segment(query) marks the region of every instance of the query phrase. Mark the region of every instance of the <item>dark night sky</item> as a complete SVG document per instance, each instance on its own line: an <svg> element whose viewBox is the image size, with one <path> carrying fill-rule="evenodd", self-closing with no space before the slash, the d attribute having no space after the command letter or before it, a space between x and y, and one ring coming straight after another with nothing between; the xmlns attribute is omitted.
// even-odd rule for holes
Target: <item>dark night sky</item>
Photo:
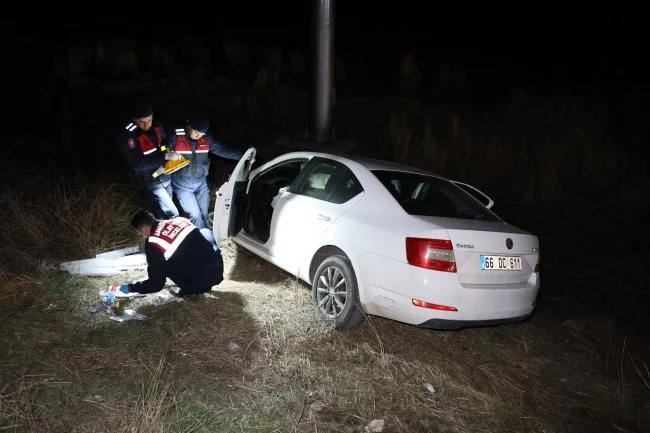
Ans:
<svg viewBox="0 0 650 433"><path fill-rule="evenodd" d="M404 51L415 50L417 62L425 68L450 61L461 65L478 77L480 87L507 86L512 82L546 90L580 88L623 88L627 91L648 90L647 79L650 75L644 17L638 10L609 8L580 10L575 6L557 7L550 3L528 4L517 9L489 10L477 9L469 4L454 6L405 1L380 4L373 2L340 2L336 2L336 51L348 64L360 58L368 65L370 73L393 73ZM116 5L110 12L77 15L61 14L54 20L46 10L39 16L5 20L0 33L3 43L11 48L29 41L31 47L39 47L42 41L58 41L63 43L112 35L133 36L144 42L164 42L172 44L184 33L198 33L219 58L220 41L225 37L242 39L262 45L280 44L288 48L302 48L309 56L311 29L310 0L289 0L284 2L241 2L228 5L194 6L176 11L146 4L152 10L143 15L137 7L125 8ZM25 73L20 62L10 62L4 69L17 69L13 76Z"/></svg>
<svg viewBox="0 0 650 433"><path fill-rule="evenodd" d="M466 64L528 64L538 68L553 64L565 65L574 68L592 69L592 65L606 66L611 71L624 68L633 73L646 63L647 50L644 40L644 24L641 14L634 10L596 9L591 5L588 11L571 9L566 6L554 9L551 3L525 5L529 10L520 9L485 12L467 5L454 8L411 1L389 2L379 5L374 2L356 2L352 6L339 0L336 4L336 51L346 56L395 57L409 47L419 51L423 57L449 57ZM37 38L73 40L84 35L126 34L149 40L172 41L182 32L200 33L215 44L225 35L282 43L299 47L307 43L310 35L310 1L292 1L280 2L240 2L230 6L201 6L194 9L182 9L176 14L158 14L139 18L137 9L81 17L63 15L57 19L30 17L30 24L17 30Z"/></svg>

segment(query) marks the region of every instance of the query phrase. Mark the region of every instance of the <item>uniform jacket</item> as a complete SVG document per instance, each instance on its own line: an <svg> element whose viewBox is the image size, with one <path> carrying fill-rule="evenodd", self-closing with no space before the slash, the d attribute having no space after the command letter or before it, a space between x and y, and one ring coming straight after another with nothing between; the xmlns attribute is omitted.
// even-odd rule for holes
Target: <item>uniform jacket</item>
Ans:
<svg viewBox="0 0 650 433"><path fill-rule="evenodd" d="M190 160L190 164L183 168L172 174L173 178L180 177L187 177L200 179L204 179L208 176L210 166L209 153L229 159L234 160L238 160L243 156L242 152L228 147L221 144L209 133L197 140L191 140L184 128L177 128L169 135L169 143L172 150L182 155L187 159Z"/></svg>
<svg viewBox="0 0 650 433"><path fill-rule="evenodd" d="M165 163L164 156L166 137L166 133L162 125L158 122L154 122L152 126L148 131L142 130L133 123L126 124L124 131L117 140L117 146L138 179L140 181L154 181L152 175L159 167ZM170 175L162 175L161 178Z"/></svg>
<svg viewBox="0 0 650 433"><path fill-rule="evenodd" d="M146 294L162 290L167 278L171 279L183 292L189 293L218 284L223 278L223 264L220 252L214 250L212 245L189 220L183 217L178 217L168 220L160 220L152 226L150 234L145 243L145 251L148 267L148 279L129 284L129 291Z"/></svg>

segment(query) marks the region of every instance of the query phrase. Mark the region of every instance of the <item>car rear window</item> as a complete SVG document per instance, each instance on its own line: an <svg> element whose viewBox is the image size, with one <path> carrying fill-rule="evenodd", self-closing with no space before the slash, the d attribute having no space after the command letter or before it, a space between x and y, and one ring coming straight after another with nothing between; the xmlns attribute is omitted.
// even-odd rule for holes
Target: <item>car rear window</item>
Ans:
<svg viewBox="0 0 650 433"><path fill-rule="evenodd" d="M435 177L420 174L397 171L381 170L373 170L372 172L397 201L406 212L413 215L495 221L501 221L498 217L475 198L460 187L449 181Z"/></svg>

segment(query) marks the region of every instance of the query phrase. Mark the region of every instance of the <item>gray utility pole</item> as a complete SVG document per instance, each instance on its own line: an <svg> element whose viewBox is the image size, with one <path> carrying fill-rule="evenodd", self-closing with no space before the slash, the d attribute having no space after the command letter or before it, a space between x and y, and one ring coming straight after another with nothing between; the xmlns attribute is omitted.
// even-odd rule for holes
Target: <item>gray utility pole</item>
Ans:
<svg viewBox="0 0 650 433"><path fill-rule="evenodd" d="M332 123L334 100L334 68L335 0L315 0L313 15L314 29L312 75L311 104L309 126L306 141L322 144L326 144L335 140L335 135Z"/></svg>

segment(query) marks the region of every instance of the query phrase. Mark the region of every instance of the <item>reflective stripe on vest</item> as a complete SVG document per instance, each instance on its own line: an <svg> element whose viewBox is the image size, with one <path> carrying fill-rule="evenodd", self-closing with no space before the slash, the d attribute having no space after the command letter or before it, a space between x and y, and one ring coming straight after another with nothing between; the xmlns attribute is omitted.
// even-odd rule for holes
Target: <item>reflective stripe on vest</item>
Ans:
<svg viewBox="0 0 650 433"><path fill-rule="evenodd" d="M161 221L151 233L148 239L149 242L156 247L163 253L166 260L168 260L174 253L182 242L195 228L187 218L179 217L171 220Z"/></svg>
<svg viewBox="0 0 650 433"><path fill-rule="evenodd" d="M174 147L174 151L180 154L191 154L192 152L189 140L186 136L182 135L183 136L177 136L176 139Z"/></svg>
<svg viewBox="0 0 650 433"><path fill-rule="evenodd" d="M208 153L209 151L209 145L206 137L204 136L203 136L197 140L196 145L195 152L198 153Z"/></svg>
<svg viewBox="0 0 650 433"><path fill-rule="evenodd" d="M184 135L182 136L177 136L175 143L174 149L176 153L183 154L191 154L192 151L189 139ZM209 153L209 145L207 140L204 135L196 141L195 149L194 153Z"/></svg>
<svg viewBox="0 0 650 433"><path fill-rule="evenodd" d="M154 131L157 140L157 144L153 143L146 132L142 132L137 138L139 143L139 147L143 154L147 155L151 153L156 151L157 145L161 144L161 139L160 132L158 127L154 127Z"/></svg>

